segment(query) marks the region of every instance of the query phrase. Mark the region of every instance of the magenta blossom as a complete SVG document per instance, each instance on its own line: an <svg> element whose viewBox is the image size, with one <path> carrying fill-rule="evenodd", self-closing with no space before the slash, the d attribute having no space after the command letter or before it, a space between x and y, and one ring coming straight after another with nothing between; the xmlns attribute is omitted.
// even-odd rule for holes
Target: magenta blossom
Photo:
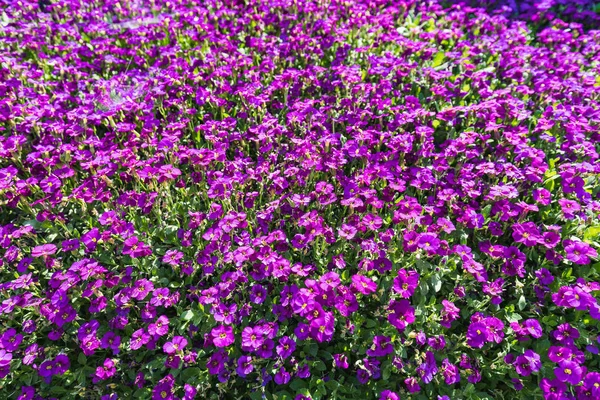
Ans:
<svg viewBox="0 0 600 400"><path fill-rule="evenodd" d="M219 327L213 328L211 332L212 340L215 346L220 347L227 347L234 343L235 339L233 332L233 327L229 326L220 325Z"/></svg>
<svg viewBox="0 0 600 400"><path fill-rule="evenodd" d="M45 244L34 247L30 253L32 257L39 257L48 256L56 253L57 249L56 245L52 244Z"/></svg>

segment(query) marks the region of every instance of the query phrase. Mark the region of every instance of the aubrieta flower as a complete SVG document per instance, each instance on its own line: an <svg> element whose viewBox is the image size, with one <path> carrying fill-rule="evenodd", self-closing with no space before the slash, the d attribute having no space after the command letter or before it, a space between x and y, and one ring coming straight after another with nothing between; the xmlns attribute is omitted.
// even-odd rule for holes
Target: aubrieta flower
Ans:
<svg viewBox="0 0 600 400"><path fill-rule="evenodd" d="M217 347L227 347L234 343L235 337L233 332L233 328L230 326L221 325L212 329L211 334L213 344Z"/></svg>
<svg viewBox="0 0 600 400"><path fill-rule="evenodd" d="M276 374L275 373L274 379L275 383L279 385L283 385L287 384L291 380L291 376L289 372L286 371L284 367L280 367Z"/></svg>
<svg viewBox="0 0 600 400"><path fill-rule="evenodd" d="M588 244L582 241L563 240L563 244L565 249L566 259L574 263L574 264L585 265L589 264L592 258L597 258L598 256L597 251Z"/></svg>
<svg viewBox="0 0 600 400"><path fill-rule="evenodd" d="M111 359L106 358L102 365L97 367L95 373L93 377L95 382L108 379L116 374L115 362Z"/></svg>
<svg viewBox="0 0 600 400"><path fill-rule="evenodd" d="M122 249L123 254L128 255L133 258L137 258L147 256L151 254L151 251L149 247L138 239L136 236L132 236L124 241L123 251Z"/></svg>
<svg viewBox="0 0 600 400"><path fill-rule="evenodd" d="M279 339L279 343L276 349L277 354L284 359L288 358L292 355L296 348L296 342L288 336L285 336Z"/></svg>
<svg viewBox="0 0 600 400"><path fill-rule="evenodd" d="M323 314L325 315L319 317L312 320L309 326L309 330L310 336L318 342L327 342L331 340L335 331L334 325L335 321L333 317L328 314Z"/></svg>
<svg viewBox="0 0 600 400"><path fill-rule="evenodd" d="M242 356L238 359L237 364L236 372L240 377L244 378L254 370L254 367L252 363L252 358L249 356Z"/></svg>
<svg viewBox="0 0 600 400"><path fill-rule="evenodd" d="M164 336L168 334L170 321L166 316L162 315L153 323L148 325L148 333L153 336Z"/></svg>
<svg viewBox="0 0 600 400"><path fill-rule="evenodd" d="M242 349L249 351L254 351L258 350L262 346L265 341L264 329L260 326L256 326L254 327L245 327L242 332Z"/></svg>
<svg viewBox="0 0 600 400"><path fill-rule="evenodd" d="M4 368L9 366L10 363L13 357L11 352L7 351L3 349L0 349L0 367Z"/></svg>
<svg viewBox="0 0 600 400"><path fill-rule="evenodd" d="M130 340L130 344L129 345L131 350L137 350L148 343L150 342L151 336L144 331L143 329L138 329L140 330L135 331L132 336Z"/></svg>
<svg viewBox="0 0 600 400"><path fill-rule="evenodd" d="M532 222L527 222L520 224L516 224L512 226L513 232L512 236L516 243L522 243L526 246L531 247L537 245L541 240L541 235L539 230L537 226Z"/></svg>
<svg viewBox="0 0 600 400"><path fill-rule="evenodd" d="M517 373L522 376L527 376L531 375L531 373L539 371L541 367L541 363L540 356L532 350L526 350L523 354L518 356L514 362L514 365Z"/></svg>
<svg viewBox="0 0 600 400"><path fill-rule="evenodd" d="M377 289L377 284L371 279L363 275L356 274L352 276L352 287L358 292L366 296L375 293Z"/></svg>
<svg viewBox="0 0 600 400"><path fill-rule="evenodd" d="M469 346L476 348L482 348L486 342L493 342L500 343L504 336L504 324L498 318L492 317L485 317L480 319L472 321L467 331L467 342Z"/></svg>
<svg viewBox="0 0 600 400"><path fill-rule="evenodd" d="M444 380L446 384L451 385L460 382L460 373L458 367L455 365L450 363L447 358L443 360L441 368L442 374L444 376Z"/></svg>
<svg viewBox="0 0 600 400"><path fill-rule="evenodd" d="M171 341L167 342L163 345L163 351L168 354L172 354L178 352L180 352L187 346L188 342L184 337L180 336L175 336Z"/></svg>
<svg viewBox="0 0 600 400"><path fill-rule="evenodd" d="M338 229L338 233L341 238L348 240L350 240L354 238L358 231L357 230L354 226L346 224L344 224Z"/></svg>
<svg viewBox="0 0 600 400"><path fill-rule="evenodd" d="M567 385L560 381L555 379L551 380L547 378L542 378L540 382L540 387L544 395L544 398L550 400L556 400L563 399L564 395L567 390Z"/></svg>
<svg viewBox="0 0 600 400"><path fill-rule="evenodd" d="M182 260L184 255L182 252L175 250L168 250L163 257L162 261L165 263L174 267L176 267L180 264Z"/></svg>
<svg viewBox="0 0 600 400"><path fill-rule="evenodd" d="M6 351L13 352L17 350L23 339L23 335L18 333L14 328L10 328L4 332L0 338L0 343Z"/></svg>
<svg viewBox="0 0 600 400"><path fill-rule="evenodd" d="M554 369L554 373L557 379L562 382L566 382L572 385L576 385L580 383L586 371L586 368L581 366L577 363L573 361L569 360L564 360L559 362L559 366Z"/></svg>
<svg viewBox="0 0 600 400"><path fill-rule="evenodd" d="M405 298L409 298L413 295L415 290L419 283L419 274L415 271L402 269L398 271L398 276L394 278L393 286L392 287L394 291L398 293L401 297Z"/></svg>
<svg viewBox="0 0 600 400"><path fill-rule="evenodd" d="M380 335L376 335L373 339L373 344L366 350L366 354L371 357L382 357L387 355L393 353L394 348L389 337Z"/></svg>
<svg viewBox="0 0 600 400"><path fill-rule="evenodd" d="M349 368L348 357L344 354L339 354L339 353L333 355L335 366L336 368L345 369Z"/></svg>
<svg viewBox="0 0 600 400"><path fill-rule="evenodd" d="M174 388L174 377L170 374L164 378L160 380L156 386L152 390L152 400L175 400L175 396L173 392Z"/></svg>
<svg viewBox="0 0 600 400"><path fill-rule="evenodd" d="M420 364L417 368L416 371L418 375L425 384L430 383L434 378L438 371L438 369L434 354L433 352L429 351L426 354L425 361Z"/></svg>
<svg viewBox="0 0 600 400"><path fill-rule="evenodd" d="M400 400L400 396L396 393L390 390L385 390L380 393L379 400Z"/></svg>
<svg viewBox="0 0 600 400"><path fill-rule="evenodd" d="M31 257L37 258L38 257L42 257L52 255L56 253L57 249L56 245L52 244L45 244L34 247L31 252Z"/></svg>
<svg viewBox="0 0 600 400"><path fill-rule="evenodd" d="M584 379L584 388L590 392L592 398L600 396L600 372L588 372Z"/></svg>
<svg viewBox="0 0 600 400"><path fill-rule="evenodd" d="M388 321L400 331L404 331L408 325L413 323L415 320L415 313L414 308L410 305L409 301L404 299L398 301L392 300L388 306L390 312L388 315Z"/></svg>

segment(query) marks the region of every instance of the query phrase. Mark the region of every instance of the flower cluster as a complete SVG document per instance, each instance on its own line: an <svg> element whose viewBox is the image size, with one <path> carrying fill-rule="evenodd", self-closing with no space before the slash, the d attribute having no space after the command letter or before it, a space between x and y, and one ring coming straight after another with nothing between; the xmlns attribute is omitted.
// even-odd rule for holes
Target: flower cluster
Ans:
<svg viewBox="0 0 600 400"><path fill-rule="evenodd" d="M0 398L30 400L65 398L140 399L488 399L495 398L600 399L600 155L600 9L595 1L293 0L120 1L23 0L2 2L0 16Z"/></svg>

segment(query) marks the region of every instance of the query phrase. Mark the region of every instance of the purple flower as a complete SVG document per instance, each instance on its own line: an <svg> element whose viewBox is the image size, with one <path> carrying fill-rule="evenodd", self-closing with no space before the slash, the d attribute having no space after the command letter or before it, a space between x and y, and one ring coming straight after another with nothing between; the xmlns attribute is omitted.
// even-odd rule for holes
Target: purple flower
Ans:
<svg viewBox="0 0 600 400"><path fill-rule="evenodd" d="M52 360L45 360L39 365L38 369L38 373L41 377L45 378L49 378L53 375L54 369L54 361ZM2 356L2 351L4 350L0 350L0 356ZM11 353L11 357L12 359L12 355Z"/></svg>
<svg viewBox="0 0 600 400"><path fill-rule="evenodd" d="M525 333L533 337L534 338L539 338L543 335L543 331L541 326L538 320L534 319L529 319L525 321L524 321L522 325L523 328L522 328Z"/></svg>
<svg viewBox="0 0 600 400"><path fill-rule="evenodd" d="M523 376L527 376L531 375L531 373L539 371L541 367L541 363L539 355L531 350L526 350L523 354L517 357L514 363L515 367L517 373Z"/></svg>
<svg viewBox="0 0 600 400"><path fill-rule="evenodd" d="M439 249L440 245L440 241L435 234L425 233L427 234L421 234L417 242L417 246L422 249L429 253L435 253Z"/></svg>
<svg viewBox="0 0 600 400"><path fill-rule="evenodd" d="M388 315L388 321L400 331L403 331L407 326L415 321L415 315L414 308L410 304L408 300L403 299L398 301L394 300L391 301L388 307L390 311Z"/></svg>
<svg viewBox="0 0 600 400"><path fill-rule="evenodd" d="M400 400L400 396L396 393L392 391L388 390L385 390L380 393L380 395L379 400Z"/></svg>
<svg viewBox="0 0 600 400"><path fill-rule="evenodd" d="M170 374L161 380L159 382L152 390L152 400L175 400L176 398L173 392L174 381L174 377Z"/></svg>
<svg viewBox="0 0 600 400"><path fill-rule="evenodd" d="M104 360L103 365L97 367L95 372L94 377L96 381L109 379L111 377L115 375L116 371L115 364L113 360L108 358Z"/></svg>
<svg viewBox="0 0 600 400"><path fill-rule="evenodd" d="M333 356L336 368L345 369L349 368L348 357L344 354L334 354Z"/></svg>
<svg viewBox="0 0 600 400"><path fill-rule="evenodd" d="M130 341L130 346L131 350L137 350L150 341L150 335L146 333L143 329L139 329L133 333L131 338Z"/></svg>
<svg viewBox="0 0 600 400"><path fill-rule="evenodd" d="M394 280L392 288L396 292L403 298L409 298L413 295L415 290L419 283L419 274L415 271L410 271L403 269L398 270L398 276Z"/></svg>
<svg viewBox="0 0 600 400"><path fill-rule="evenodd" d="M438 369L434 354L430 350L426 354L425 362L421 363L417 368L416 372L424 383L427 384L431 382L438 371Z"/></svg>
<svg viewBox="0 0 600 400"><path fill-rule="evenodd" d="M279 339L279 344L276 348L276 351L278 355L284 359L285 359L291 356L296 348L296 342L288 336L283 337Z"/></svg>
<svg viewBox="0 0 600 400"><path fill-rule="evenodd" d="M11 352L8 352L3 349L0 349L0 368L8 367L13 357Z"/></svg>
<svg viewBox="0 0 600 400"><path fill-rule="evenodd" d="M512 226L513 232L512 236L516 243L522 243L526 246L531 247L537 245L541 240L541 236L539 230L536 225L532 222L526 222L521 224L516 224Z"/></svg>
<svg viewBox="0 0 600 400"><path fill-rule="evenodd" d="M237 366L236 371L239 376L243 378L245 377L249 374L254 370L254 367L252 363L252 358L249 356L242 356L238 359L237 364Z"/></svg>
<svg viewBox="0 0 600 400"><path fill-rule="evenodd" d="M225 367L225 363L228 359L227 355L224 351L220 350L209 357L207 364L207 368L210 374L215 375L219 374Z"/></svg>
<svg viewBox="0 0 600 400"><path fill-rule="evenodd" d="M357 230L354 226L346 224L343 224L338 230L338 232L339 236L347 240L349 240L353 239L357 232Z"/></svg>
<svg viewBox="0 0 600 400"><path fill-rule="evenodd" d="M393 353L394 348L389 337L379 335L374 337L372 346L366 350L366 354L371 357L382 357L387 355Z"/></svg>
<svg viewBox="0 0 600 400"><path fill-rule="evenodd" d="M45 244L34 247L32 250L31 255L31 256L35 258L44 256L48 256L56 253L57 249L57 247L53 244Z"/></svg>
<svg viewBox="0 0 600 400"><path fill-rule="evenodd" d="M446 357L442 363L442 374L447 385L452 385L452 384L460 382L460 373L458 367L455 365L450 363Z"/></svg>
<svg viewBox="0 0 600 400"><path fill-rule="evenodd" d="M166 316L162 315L156 321L156 322L148 325L148 333L153 336L159 336L159 337L167 335L169 330L169 320Z"/></svg>
<svg viewBox="0 0 600 400"><path fill-rule="evenodd" d="M421 389L417 379L414 377L409 377L404 380L408 393L418 393Z"/></svg>
<svg viewBox="0 0 600 400"><path fill-rule="evenodd" d="M184 337L180 336L175 336L171 341L167 342L163 345L163 351L168 354L171 354L182 351L187 345L188 343L186 339Z"/></svg>
<svg viewBox="0 0 600 400"><path fill-rule="evenodd" d="M68 357L64 354L59 354L54 358L53 374L58 375L63 375L70 367L70 362Z"/></svg>
<svg viewBox="0 0 600 400"><path fill-rule="evenodd" d="M566 257L567 259L575 264L586 265L590 263L590 258L597 258L597 251L586 243L581 241L577 241L565 240L563 243L565 247Z"/></svg>
<svg viewBox="0 0 600 400"><path fill-rule="evenodd" d="M109 349L110 348L113 352L114 356L115 355L119 353L119 348L121 341L121 337L115 334L114 332L109 331L107 332L106 332L102 338L101 343L101 347L105 349Z"/></svg>
<svg viewBox="0 0 600 400"><path fill-rule="evenodd" d="M292 308L295 313L305 318L309 313L313 311L315 307L315 303L314 299L307 294L302 292L293 299L292 304Z"/></svg>
<svg viewBox="0 0 600 400"><path fill-rule="evenodd" d="M80 247L80 243L79 239L75 238L74 239L70 239L62 241L61 247L63 252L67 252L76 250Z"/></svg>
<svg viewBox="0 0 600 400"><path fill-rule="evenodd" d="M152 253L149 248L135 236L132 236L124 241L123 254L128 255L133 258L137 258L146 256Z"/></svg>
<svg viewBox="0 0 600 400"><path fill-rule="evenodd" d="M369 295L375 293L377 289L377 285L374 281L369 278L362 275L357 274L352 276L352 287L358 292L364 295Z"/></svg>
<svg viewBox="0 0 600 400"><path fill-rule="evenodd" d="M560 400L564 399L563 394L566 392L567 388L566 384L558 380L551 380L547 378L542 378L540 382L540 387L544 395L544 399L555 400Z"/></svg>
<svg viewBox="0 0 600 400"><path fill-rule="evenodd" d="M60 189L61 185L61 181L56 177L54 176L50 176L40 181L40 188L46 193L53 193Z"/></svg>
<svg viewBox="0 0 600 400"><path fill-rule="evenodd" d="M256 351L256 353L258 356L266 359L272 357L274 345L274 341L270 339L266 339L262 344Z"/></svg>
<svg viewBox="0 0 600 400"><path fill-rule="evenodd" d="M217 347L227 347L234 343L235 339L233 332L233 327L221 325L212 329L211 333L213 344Z"/></svg>
<svg viewBox="0 0 600 400"><path fill-rule="evenodd" d="M331 340L333 336L334 332L334 322L333 317L322 316L312 320L309 326L309 330L311 337L320 342L327 342Z"/></svg>
<svg viewBox="0 0 600 400"><path fill-rule="evenodd" d="M592 398L600 398L600 372L588 372L584 379L584 387L591 392Z"/></svg>
<svg viewBox="0 0 600 400"><path fill-rule="evenodd" d="M583 367L576 363L570 360L564 360L560 362L558 367L554 369L554 373L557 379L562 382L566 382L572 385L576 385L580 383L586 371L585 367Z"/></svg>
<svg viewBox="0 0 600 400"><path fill-rule="evenodd" d="M98 228L93 228L81 237L81 241L84 245L86 248L87 252L92 252L96 250L97 245L101 238Z"/></svg>
<svg viewBox="0 0 600 400"><path fill-rule="evenodd" d="M481 322L475 322L470 324L467 333L467 343L470 347L477 348L482 348L486 341L487 333L487 328L485 324Z"/></svg>
<svg viewBox="0 0 600 400"><path fill-rule="evenodd" d="M17 332L14 328L10 328L2 335L0 339L0 344L1 342L3 348L7 351L13 352L17 350L19 346L23 339L23 334L17 334Z"/></svg>
<svg viewBox="0 0 600 400"><path fill-rule="evenodd" d="M245 327L243 330L241 335L242 339L242 349L249 351L253 351L258 350L265 340L263 333L262 327L254 326L256 327Z"/></svg>
<svg viewBox="0 0 600 400"><path fill-rule="evenodd" d="M168 250L163 257L162 261L166 264L167 264L173 267L177 267L181 262L184 256L185 255L181 252L176 250Z"/></svg>
<svg viewBox="0 0 600 400"><path fill-rule="evenodd" d="M441 318L440 325L446 328L450 328L453 321L459 318L459 314L460 310L455 304L447 300L442 301L443 308L441 312Z"/></svg>
<svg viewBox="0 0 600 400"><path fill-rule="evenodd" d="M274 377L274 380L277 385L284 385L290 382L291 376L283 367L280 367L280 368L277 372Z"/></svg>

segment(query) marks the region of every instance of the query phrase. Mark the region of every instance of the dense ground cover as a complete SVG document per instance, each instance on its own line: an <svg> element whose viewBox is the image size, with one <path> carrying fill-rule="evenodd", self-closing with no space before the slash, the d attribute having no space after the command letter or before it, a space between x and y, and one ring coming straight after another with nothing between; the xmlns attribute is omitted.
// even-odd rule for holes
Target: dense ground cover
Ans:
<svg viewBox="0 0 600 400"><path fill-rule="evenodd" d="M17 1L1 3L0 20L0 398L307 399L600 399L599 213L600 34L593 2L555 1L452 4L415 1L115 1Z"/></svg>

